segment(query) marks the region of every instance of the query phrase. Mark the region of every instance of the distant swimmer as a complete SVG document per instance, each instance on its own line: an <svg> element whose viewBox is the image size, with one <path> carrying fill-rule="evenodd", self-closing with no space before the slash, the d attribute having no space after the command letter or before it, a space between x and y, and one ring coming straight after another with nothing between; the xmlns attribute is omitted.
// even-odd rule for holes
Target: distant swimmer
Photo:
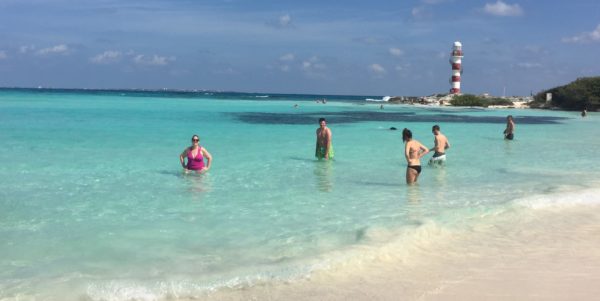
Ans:
<svg viewBox="0 0 600 301"><path fill-rule="evenodd" d="M435 151L432 157L429 161L429 165L436 164L442 164L445 162L446 158L445 150L451 147L446 136L441 133L439 125L434 125L432 128L432 132L434 136L434 148L430 149L430 151Z"/></svg>
<svg viewBox="0 0 600 301"><path fill-rule="evenodd" d="M384 109L384 105L382 103L380 106L381 111L382 110Z"/></svg>
<svg viewBox="0 0 600 301"><path fill-rule="evenodd" d="M332 144L332 135L331 130L327 127L327 123L325 118L320 118L319 121L320 127L316 131L316 149L315 156L320 160L324 158L326 160L334 158L334 152Z"/></svg>
<svg viewBox="0 0 600 301"><path fill-rule="evenodd" d="M506 128L504 131L504 133L505 139L509 140L513 140L514 136L515 124L512 115L508 115L507 118L507 123Z"/></svg>
<svg viewBox="0 0 600 301"><path fill-rule="evenodd" d="M587 115L587 108L584 108L582 112L581 111L581 116L584 117L588 116Z"/></svg>
<svg viewBox="0 0 600 301"><path fill-rule="evenodd" d="M298 108L300 106L298 104L294 104L294 108Z"/></svg>
<svg viewBox="0 0 600 301"><path fill-rule="evenodd" d="M210 168L212 160L211 154L203 147L199 146L199 140L200 140L198 135L193 135L191 139L192 145L186 148L180 155L180 162L185 172L194 171L199 173L203 173L207 172ZM206 167L204 162L204 158L206 158ZM187 158L187 164L184 162Z"/></svg>
<svg viewBox="0 0 600 301"><path fill-rule="evenodd" d="M422 144L416 140L412 139L412 133L409 129L405 128L403 131L402 136L403 141L405 144L405 157L408 163L406 173L406 180L407 184L412 184L416 182L421 171L420 158L429 152L429 149Z"/></svg>

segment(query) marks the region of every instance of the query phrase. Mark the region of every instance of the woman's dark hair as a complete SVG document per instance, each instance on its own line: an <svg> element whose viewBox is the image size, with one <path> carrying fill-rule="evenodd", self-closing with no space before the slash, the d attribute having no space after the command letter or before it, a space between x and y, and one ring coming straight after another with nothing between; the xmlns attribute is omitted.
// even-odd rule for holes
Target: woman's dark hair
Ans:
<svg viewBox="0 0 600 301"><path fill-rule="evenodd" d="M319 118L319 123L324 122L322 121L326 121L326 119L324 118Z"/></svg>
<svg viewBox="0 0 600 301"><path fill-rule="evenodd" d="M440 131L440 129L439 125L435 125L432 127L432 131L435 130Z"/></svg>
<svg viewBox="0 0 600 301"><path fill-rule="evenodd" d="M404 143L405 142L411 139L412 139L412 133L409 129L405 128L404 128L402 134L402 138Z"/></svg>
<svg viewBox="0 0 600 301"><path fill-rule="evenodd" d="M194 137L198 138L198 141L200 139L198 135L194 134L191 138L193 141Z"/></svg>

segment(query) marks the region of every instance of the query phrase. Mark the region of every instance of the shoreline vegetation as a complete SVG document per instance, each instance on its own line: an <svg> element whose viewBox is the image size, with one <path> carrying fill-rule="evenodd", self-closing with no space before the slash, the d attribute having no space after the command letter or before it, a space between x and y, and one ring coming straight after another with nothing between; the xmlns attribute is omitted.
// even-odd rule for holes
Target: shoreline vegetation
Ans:
<svg viewBox="0 0 600 301"><path fill-rule="evenodd" d="M489 108L531 108L574 111L580 111L585 109L588 111L597 111L600 107L600 76L598 77L587 77L579 78L572 82L566 85L556 87L542 91L533 96L527 96L495 97L488 94L475 95L471 94L436 94L424 97L404 97L400 96L386 97L383 100L390 104L418 104L429 105L452 106L484 107Z"/></svg>

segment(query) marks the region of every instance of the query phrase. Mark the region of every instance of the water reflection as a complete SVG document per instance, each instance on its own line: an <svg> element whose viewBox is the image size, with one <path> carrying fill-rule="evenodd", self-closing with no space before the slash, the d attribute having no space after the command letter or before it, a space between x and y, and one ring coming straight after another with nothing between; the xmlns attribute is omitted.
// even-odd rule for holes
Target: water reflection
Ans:
<svg viewBox="0 0 600 301"><path fill-rule="evenodd" d="M417 225L421 224L424 218L423 208L422 201L422 197L420 189L418 185L408 185L406 190L406 194L407 206L406 204L407 212L407 219L413 224Z"/></svg>
<svg viewBox="0 0 600 301"><path fill-rule="evenodd" d="M316 183L318 189L323 192L331 192L333 189L332 172L333 174L333 163L330 159L329 161L324 161L316 162L314 172Z"/></svg>
<svg viewBox="0 0 600 301"><path fill-rule="evenodd" d="M200 196L206 193L211 191L211 185L210 176L208 173L204 174L200 174L193 172L182 172L182 175L185 180L189 191Z"/></svg>

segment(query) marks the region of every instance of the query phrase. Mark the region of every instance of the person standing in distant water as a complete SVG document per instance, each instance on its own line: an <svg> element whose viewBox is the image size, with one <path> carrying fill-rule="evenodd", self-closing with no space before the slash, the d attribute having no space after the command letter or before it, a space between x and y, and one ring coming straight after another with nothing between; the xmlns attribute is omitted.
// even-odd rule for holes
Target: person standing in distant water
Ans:
<svg viewBox="0 0 600 301"><path fill-rule="evenodd" d="M403 131L402 136L403 141L405 144L405 157L408 163L406 173L406 180L407 184L412 184L416 182L421 171L420 158L429 152L429 149L419 142L419 141L412 139L412 133L409 129L405 128Z"/></svg>
<svg viewBox="0 0 600 301"><path fill-rule="evenodd" d="M432 132L434 136L434 148L430 149L430 151L434 151L433 157L429 161L430 166L435 163L440 164L444 163L446 159L445 150L451 147L446 136L441 133L439 125L434 125L432 128Z"/></svg>
<svg viewBox="0 0 600 301"><path fill-rule="evenodd" d="M514 132L515 124L512 115L508 115L507 118L507 123L506 128L504 131L505 139L509 140L513 140L514 136Z"/></svg>
<svg viewBox="0 0 600 301"><path fill-rule="evenodd" d="M333 159L334 153L332 143L332 135L331 130L327 127L327 123L325 118L320 118L319 121L320 127L316 131L316 149L315 156L320 160L324 158L326 160Z"/></svg>
<svg viewBox="0 0 600 301"><path fill-rule="evenodd" d="M199 145L199 135L193 135L191 139L192 145L186 148L180 155L180 162L186 173L190 171L195 171L198 173L203 173L207 172L210 168L212 161L212 157L210 153L203 147ZM206 167L204 162L204 158L206 158ZM187 157L187 164L184 162Z"/></svg>
<svg viewBox="0 0 600 301"><path fill-rule="evenodd" d="M588 116L587 115L587 108L584 108L582 112L581 111L581 116L584 117Z"/></svg>

